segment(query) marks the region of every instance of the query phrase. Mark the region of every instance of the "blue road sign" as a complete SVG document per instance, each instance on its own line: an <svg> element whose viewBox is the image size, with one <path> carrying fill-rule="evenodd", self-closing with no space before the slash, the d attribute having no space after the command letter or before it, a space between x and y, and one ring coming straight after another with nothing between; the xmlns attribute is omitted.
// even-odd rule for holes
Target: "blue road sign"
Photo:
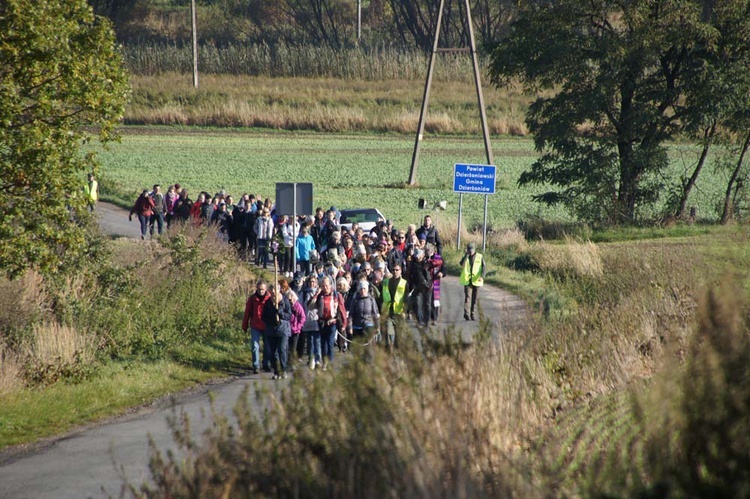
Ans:
<svg viewBox="0 0 750 499"><path fill-rule="evenodd" d="M453 191L458 193L491 194L495 193L496 176L495 173L496 169L495 165L485 165L455 164L454 169L454 178Z"/></svg>

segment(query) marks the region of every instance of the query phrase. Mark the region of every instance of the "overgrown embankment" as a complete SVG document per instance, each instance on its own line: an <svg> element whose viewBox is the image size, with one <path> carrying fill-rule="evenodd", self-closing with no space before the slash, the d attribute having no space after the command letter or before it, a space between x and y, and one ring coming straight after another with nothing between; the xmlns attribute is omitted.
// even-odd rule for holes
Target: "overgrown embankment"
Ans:
<svg viewBox="0 0 750 499"><path fill-rule="evenodd" d="M485 325L473 347L423 344L421 349L404 345L394 359L378 351L352 362L335 373L297 376L280 396L262 392L257 395L273 402L261 419L253 409L252 397L238 401L236 426L220 418L215 430L199 439L179 442L190 450L188 460L155 459L152 471L158 485L134 486L132 491L150 497L189 495L197 490L204 498L230 495L351 497L356 495L535 497L554 495L691 495L696 492L734 496L748 490L748 423L750 416L748 358L750 354L747 289L736 285L745 281L748 266L747 227L717 228L708 236L622 242L602 245L576 240L536 243L511 235L507 247L496 246L486 253L493 267L515 260L517 273L528 274L564 299L541 306L542 314L525 330L505 332L498 345Z"/></svg>
<svg viewBox="0 0 750 499"><path fill-rule="evenodd" d="M252 276L237 261L226 244L218 240L213 229L200 232L187 228L162 239L145 242L121 241L109 242L95 232L89 232L91 245L88 262L75 273L43 277L33 271L16 281L0 281L0 398L0 447L32 441L40 437L62 433L81 423L102 418L214 377L224 376L245 366L248 356L238 324Z"/></svg>

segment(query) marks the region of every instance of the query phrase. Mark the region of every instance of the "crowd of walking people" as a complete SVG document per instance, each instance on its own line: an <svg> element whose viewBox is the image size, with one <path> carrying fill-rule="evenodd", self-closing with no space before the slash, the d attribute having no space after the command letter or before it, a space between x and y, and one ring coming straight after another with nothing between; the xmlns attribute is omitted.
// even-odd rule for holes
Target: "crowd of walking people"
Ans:
<svg viewBox="0 0 750 499"><path fill-rule="evenodd" d="M333 206L326 210L318 208L313 216L292 217L275 213L273 201L244 193L237 201L222 190L214 195L202 191L193 202L186 190L176 183L163 194L159 185L142 192L129 214L138 216L142 238L159 234L176 222L204 225L215 224L219 235L237 248L240 257L265 269L272 265L277 271L275 282L257 281L256 290L247 300L242 326L242 330L251 334L253 373L274 371L274 378L282 378L300 362L305 361L311 369L326 370L334 358L334 351L345 352L349 343L369 344L380 343L390 350L398 347L398 334L406 320L414 320L419 329L436 324L440 314L441 280L445 275L440 234L427 214L419 227L411 223L405 230L394 227L390 220L381 219L367 231L356 222L344 227L340 222L340 212ZM485 264L472 256L461 277L462 285L474 288L473 300L467 297L464 318L475 320L476 285L480 286Z"/></svg>

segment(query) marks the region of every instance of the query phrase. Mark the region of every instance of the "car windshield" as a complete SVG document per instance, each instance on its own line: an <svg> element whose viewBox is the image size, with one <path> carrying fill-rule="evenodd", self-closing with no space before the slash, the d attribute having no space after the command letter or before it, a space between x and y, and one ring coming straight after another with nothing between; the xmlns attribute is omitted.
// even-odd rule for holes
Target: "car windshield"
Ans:
<svg viewBox="0 0 750 499"><path fill-rule="evenodd" d="M370 209L366 209L364 210L342 210L341 214L340 223L350 224L351 223L376 222L379 220L380 216L377 211Z"/></svg>

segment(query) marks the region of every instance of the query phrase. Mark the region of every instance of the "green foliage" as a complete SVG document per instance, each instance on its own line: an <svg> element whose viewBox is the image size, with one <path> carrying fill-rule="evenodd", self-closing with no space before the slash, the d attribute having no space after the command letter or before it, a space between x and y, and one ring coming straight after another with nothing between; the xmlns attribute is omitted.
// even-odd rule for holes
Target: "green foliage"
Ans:
<svg viewBox="0 0 750 499"><path fill-rule="evenodd" d="M84 255L86 244L83 231L73 218L85 218L82 173L95 168L94 156L80 154L79 146L90 138L82 127L96 127L98 140L105 141L114 138L113 128L122 115L127 95L127 82L109 23L94 16L85 0L55 0L40 2L25 0L9 0L0 4L0 273L16 277L31 267L50 273Z"/></svg>
<svg viewBox="0 0 750 499"><path fill-rule="evenodd" d="M660 405L668 412L655 414L646 409L646 414L659 419L644 422L651 428L651 438L647 445L648 457L647 465L652 475L647 489L655 492L664 491L675 496L743 497L750 494L750 333L746 295L732 284L735 279L728 279L724 286L708 292L702 301L698 315L697 328L688 348L687 364L676 379L673 393L665 394L669 403ZM663 424L658 433L653 433L655 424Z"/></svg>
<svg viewBox="0 0 750 499"><path fill-rule="evenodd" d="M523 185L547 186L553 189L535 196L536 200L549 204L562 204L586 220L631 223L646 215L670 180L662 176L669 163L664 141L686 131L698 121L705 121L722 103L729 90L737 91L728 81L718 85L720 91L708 92L706 82L716 75L702 70L711 57L708 53L717 41L725 42L729 52L746 50L746 44L735 37L719 38L717 28L746 18L746 1L728 2L733 8L717 7L706 13L704 2L665 1L656 3L641 1L624 4L602 0L592 2L566 0L541 7L529 4L512 24L511 33L495 47L490 70L494 84L507 85L518 77L529 91L548 90L555 94L537 98L527 112L527 122L541 156L518 180ZM747 73L746 59L717 56L736 71Z"/></svg>

